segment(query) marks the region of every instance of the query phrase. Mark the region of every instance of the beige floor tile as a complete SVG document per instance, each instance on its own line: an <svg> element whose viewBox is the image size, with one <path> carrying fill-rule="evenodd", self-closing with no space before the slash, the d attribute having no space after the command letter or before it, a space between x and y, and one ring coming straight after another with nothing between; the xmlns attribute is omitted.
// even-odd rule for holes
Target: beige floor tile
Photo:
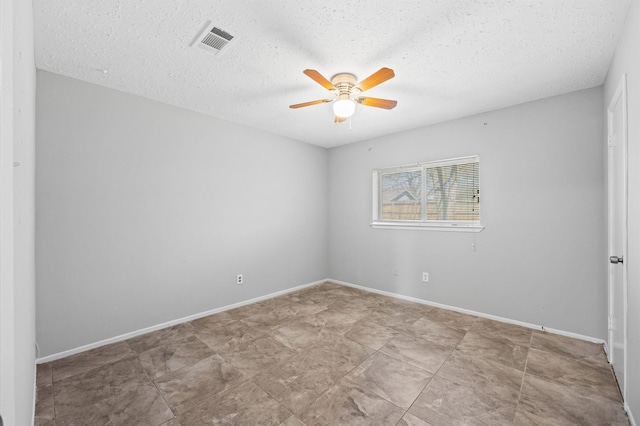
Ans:
<svg viewBox="0 0 640 426"><path fill-rule="evenodd" d="M290 416L290 417L279 425L280 426L306 426L304 423L294 416Z"/></svg>
<svg viewBox="0 0 640 426"><path fill-rule="evenodd" d="M394 298L389 298L381 307L377 309L379 312L391 315L397 315L400 313L406 315L410 315L418 318L429 314L437 308L428 305L416 303Z"/></svg>
<svg viewBox="0 0 640 426"><path fill-rule="evenodd" d="M519 345L529 346L530 345L533 329L527 328L512 324L492 320L484 318L478 318L471 328L472 331L489 336L499 336Z"/></svg>
<svg viewBox="0 0 640 426"><path fill-rule="evenodd" d="M605 352L602 345L546 332L537 331L533 331L531 343L531 347L536 349L558 353L565 356L576 359L597 364L607 363Z"/></svg>
<svg viewBox="0 0 640 426"><path fill-rule="evenodd" d="M126 389L116 398L112 400L103 400L95 405L95 410L108 416L111 425L116 426L143 425L160 425L165 423L175 416L167 405L165 401L155 387L146 384L133 389Z"/></svg>
<svg viewBox="0 0 640 426"><path fill-rule="evenodd" d="M382 398L358 386L347 380L343 380L331 388L315 401L309 409L303 416L302 420L307 426L328 425L351 425L355 426L386 425L395 425L404 414L404 410Z"/></svg>
<svg viewBox="0 0 640 426"><path fill-rule="evenodd" d="M409 410L411 414L433 425L450 424L491 425L511 425L515 414L518 398L518 391L508 386L492 383L482 376L474 376L468 377L465 383L436 375L419 396Z"/></svg>
<svg viewBox="0 0 640 426"><path fill-rule="evenodd" d="M286 294L279 297L280 298L291 303L293 305L302 305L314 307L318 310L322 310L327 309L329 303L316 295L312 290L308 289ZM332 303L336 301L333 299Z"/></svg>
<svg viewBox="0 0 640 426"><path fill-rule="evenodd" d="M156 386L172 410L174 414L182 414L208 398L241 383L247 378L242 371L234 367L217 354L190 366L182 368L159 378L154 381Z"/></svg>
<svg viewBox="0 0 640 426"><path fill-rule="evenodd" d="M518 407L514 420L513 425L516 426L559 426L560 424L553 421L553 419L547 418L548 419L537 418L532 414L525 411L520 407Z"/></svg>
<svg viewBox="0 0 640 426"><path fill-rule="evenodd" d="M515 368L520 370L524 370L525 365L528 352L528 346L519 345L514 343L510 340L506 339L501 336L489 336L472 331L469 331L464 337L458 345L456 350L462 353L478 357L483 357L489 360Z"/></svg>
<svg viewBox="0 0 640 426"><path fill-rule="evenodd" d="M74 416L79 412L85 411L87 407L96 404L103 400L115 400L126 390L145 386L151 383L135 355L128 358L107 364L100 368L96 368L79 375L75 375L59 380L54 381L54 400L56 416Z"/></svg>
<svg viewBox="0 0 640 426"><path fill-rule="evenodd" d="M320 359L304 352L254 377L253 381L277 401L297 416L301 416L317 398L340 378L335 376L334 370Z"/></svg>
<svg viewBox="0 0 640 426"><path fill-rule="evenodd" d="M259 313L243 319L242 322L255 329L268 331L287 323L291 323L292 319L292 313L279 309L275 309L267 312Z"/></svg>
<svg viewBox="0 0 640 426"><path fill-rule="evenodd" d="M47 419L54 419L55 417L54 402L53 387L52 383L47 385L37 386L36 393L36 403L35 416L41 418L42 420Z"/></svg>
<svg viewBox="0 0 640 426"><path fill-rule="evenodd" d="M347 298L355 297L361 294L359 290L351 288L345 287L330 283L326 283L306 289L297 294L298 299L303 302L321 305L325 307L332 305L334 303L339 302Z"/></svg>
<svg viewBox="0 0 640 426"><path fill-rule="evenodd" d="M368 315L368 309L365 311L355 312L349 312L348 308L341 307L336 309L330 308L312 315L305 316L298 321L312 325L333 333L344 334L350 330L358 321Z"/></svg>
<svg viewBox="0 0 640 426"><path fill-rule="evenodd" d="M343 335L352 340L375 350L379 349L395 337L400 332L390 327L376 322L370 321L365 317L354 324L354 326Z"/></svg>
<svg viewBox="0 0 640 426"><path fill-rule="evenodd" d="M108 415L95 411L87 410L80 415L76 416L57 416L55 420L55 426L84 426L88 425L99 426L107 426L111 424L110 420Z"/></svg>
<svg viewBox="0 0 640 426"><path fill-rule="evenodd" d="M160 425L174 416L156 388L149 380L137 359L133 357L118 361L96 370L80 375L73 376L59 381L54 384L54 399L56 418L56 424L107 424L111 425L152 424ZM108 422L102 423L102 419L108 419Z"/></svg>
<svg viewBox="0 0 640 426"><path fill-rule="evenodd" d="M495 363L483 357L466 354L456 349L439 370L437 375L416 400L409 411L420 418L435 425L442 424L510 424L515 414L522 380L524 372L500 363Z"/></svg>
<svg viewBox="0 0 640 426"><path fill-rule="evenodd" d="M517 395L521 387L525 372L502 363L498 362L476 354L469 354L456 349L438 371L438 376L443 377L455 382L472 386L479 381L508 389Z"/></svg>
<svg viewBox="0 0 640 426"><path fill-rule="evenodd" d="M351 316L351 317L360 319L365 316L375 311L361 302L361 297L353 297L351 298L347 298L336 302L328 306L327 309L329 311L337 312L345 314Z"/></svg>
<svg viewBox="0 0 640 426"><path fill-rule="evenodd" d="M576 394L586 397L597 396L607 398L613 401L619 401L621 397L610 364L597 365L589 362L579 361L556 353L537 350L532 348L528 356L526 374L536 376L542 379L567 386Z"/></svg>
<svg viewBox="0 0 640 426"><path fill-rule="evenodd" d="M296 350L301 350L314 347L322 344L332 338L332 334L328 332L321 326L315 325L309 322L296 321L283 325L273 330L269 333L274 339L291 349Z"/></svg>
<svg viewBox="0 0 640 426"><path fill-rule="evenodd" d="M433 376L432 374L380 352L377 352L345 376L346 379L404 409L408 409Z"/></svg>
<svg viewBox="0 0 640 426"><path fill-rule="evenodd" d="M235 320L241 320L257 314L261 314L271 311L272 307L263 301L242 306L231 310L225 311L225 313Z"/></svg>
<svg viewBox="0 0 640 426"><path fill-rule="evenodd" d="M86 373L94 369L103 367L104 365L118 361L135 355L126 342L119 342L97 348L51 362L52 374L52 378L54 383L65 378Z"/></svg>
<svg viewBox="0 0 640 426"><path fill-rule="evenodd" d="M455 346L460 342L466 333L466 331L458 328L454 328L438 322L424 318L420 318L409 327L406 329L405 333L420 338L424 338L444 346Z"/></svg>
<svg viewBox="0 0 640 426"><path fill-rule="evenodd" d="M186 413L177 417L183 426L227 425L242 426L254 426L258 425L265 426L278 426L290 417L291 413L282 406L259 387L252 382L246 382L241 385L210 398Z"/></svg>
<svg viewBox="0 0 640 426"><path fill-rule="evenodd" d="M440 341L435 342L427 338L420 338L407 334L401 333L380 349L380 351L395 358L399 359L431 373L435 374L441 366L450 355L455 347L455 344L445 344Z"/></svg>
<svg viewBox="0 0 640 426"><path fill-rule="evenodd" d="M272 310L282 310L293 305L298 305L290 300L282 296L270 298L258 303Z"/></svg>
<svg viewBox="0 0 640 426"><path fill-rule="evenodd" d="M400 420L396 426L433 426L421 419L407 412L407 414L406 412L401 420Z"/></svg>
<svg viewBox="0 0 640 426"><path fill-rule="evenodd" d="M247 342L243 342L220 353L223 358L227 360L229 364L242 373L245 378L249 378L266 370L295 355L296 351L287 347L269 336L264 336Z"/></svg>
<svg viewBox="0 0 640 426"><path fill-rule="evenodd" d="M57 421L52 418L48 418L36 417L34 419L34 426L55 426L56 422ZM63 423L58 423L61 424Z"/></svg>
<svg viewBox="0 0 640 426"><path fill-rule="evenodd" d="M254 340L265 335L264 331L257 330L240 321L233 321L228 323L211 325L207 327L200 327L196 328L195 335L215 352L220 353L231 349L239 344Z"/></svg>
<svg viewBox="0 0 640 426"><path fill-rule="evenodd" d="M327 339L321 346L311 348L307 351L307 355L315 358L332 369L333 373L336 378L342 377L374 353L372 349L339 335L332 335L331 339Z"/></svg>
<svg viewBox="0 0 640 426"><path fill-rule="evenodd" d="M382 295L375 293L367 293L363 295L358 297L357 300L359 303L371 309L382 309L386 304L391 302L392 298L387 296Z"/></svg>
<svg viewBox="0 0 640 426"><path fill-rule="evenodd" d="M51 362L42 364L37 365L36 376L36 386L40 387L41 386L52 385L53 383L52 363Z"/></svg>
<svg viewBox="0 0 640 426"><path fill-rule="evenodd" d="M352 287L331 283L325 283L322 287L327 294L336 295L343 299L352 298L356 297L361 296L367 293L366 291L362 290Z"/></svg>
<svg viewBox="0 0 640 426"><path fill-rule="evenodd" d="M213 355L215 352L193 334L183 340L177 342L171 341L164 345L139 354L138 357L144 369L152 380L179 369L196 363L201 360Z"/></svg>
<svg viewBox="0 0 640 426"><path fill-rule="evenodd" d="M277 309L283 312L283 314L296 321L300 317L316 314L327 309L326 306L313 303L290 303L287 305Z"/></svg>
<svg viewBox="0 0 640 426"><path fill-rule="evenodd" d="M363 318L363 321L366 321L388 327L399 332L405 332L411 328L415 322L419 320L420 318L419 314L410 312L400 311L393 312L392 310L385 309L381 309L370 314Z"/></svg>
<svg viewBox="0 0 640 426"><path fill-rule="evenodd" d="M225 311L214 314L195 320L191 322L196 331L209 329L210 328L215 328L220 326L231 322L236 321L228 312Z"/></svg>
<svg viewBox="0 0 640 426"><path fill-rule="evenodd" d="M192 335L195 331L191 323L187 323L166 328L129 339L127 342L131 348L137 353L142 353L160 346L165 345L170 342L178 342Z"/></svg>
<svg viewBox="0 0 640 426"><path fill-rule="evenodd" d="M424 314L425 318L448 326L454 328L465 330L469 330L478 318L474 316L454 311L439 308L435 308Z"/></svg>
<svg viewBox="0 0 640 426"><path fill-rule="evenodd" d="M629 425L628 420L620 401L614 402L602 396L585 397L573 391L570 386L560 384L541 379L532 375L526 375L523 384L519 407L517 424L591 425Z"/></svg>

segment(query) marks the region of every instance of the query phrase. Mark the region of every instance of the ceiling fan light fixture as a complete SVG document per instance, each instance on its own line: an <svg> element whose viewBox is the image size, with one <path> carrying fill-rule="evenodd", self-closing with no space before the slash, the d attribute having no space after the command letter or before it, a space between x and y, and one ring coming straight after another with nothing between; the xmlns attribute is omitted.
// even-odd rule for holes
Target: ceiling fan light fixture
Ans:
<svg viewBox="0 0 640 426"><path fill-rule="evenodd" d="M356 107L356 103L352 99L348 98L344 99L339 99L334 102L333 109L335 116L343 118L347 118L353 115Z"/></svg>
<svg viewBox="0 0 640 426"><path fill-rule="evenodd" d="M357 84L355 75L348 73L341 73L334 75L330 81L323 76L318 71L311 69L306 69L302 72L323 87L336 95L335 99L320 99L312 101L290 105L289 108L295 109L319 104L333 102L334 122L339 123L343 122L354 114L357 103L366 106L375 107L389 110L394 108L397 104L397 101L393 100L368 97L357 97L362 92L368 90L394 77L395 75L393 70L389 68L383 67Z"/></svg>

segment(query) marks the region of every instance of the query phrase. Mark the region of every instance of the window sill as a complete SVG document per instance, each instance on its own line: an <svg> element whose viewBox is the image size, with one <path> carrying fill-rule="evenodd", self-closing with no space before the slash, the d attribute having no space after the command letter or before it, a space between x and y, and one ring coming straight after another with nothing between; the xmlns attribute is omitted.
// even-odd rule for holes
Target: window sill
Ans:
<svg viewBox="0 0 640 426"><path fill-rule="evenodd" d="M473 232L477 233L482 231L485 227L478 224L452 224L448 223L446 224L430 223L418 222L414 223L410 222L388 222L374 221L369 225L373 228L378 229L393 229L416 230L438 231L461 232Z"/></svg>

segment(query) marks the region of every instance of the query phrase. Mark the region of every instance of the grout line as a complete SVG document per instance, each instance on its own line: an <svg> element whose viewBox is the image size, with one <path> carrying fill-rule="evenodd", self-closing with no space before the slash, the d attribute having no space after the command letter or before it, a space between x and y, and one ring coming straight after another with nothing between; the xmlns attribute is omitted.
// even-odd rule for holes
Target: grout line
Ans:
<svg viewBox="0 0 640 426"><path fill-rule="evenodd" d="M528 364L529 357L531 352L530 351L533 339L533 334L532 332L530 339L527 353L527 357L525 361L525 366L524 366L522 379L515 410L513 419L512 423L514 425L520 403L523 388Z"/></svg>
<svg viewBox="0 0 640 426"><path fill-rule="evenodd" d="M53 379L53 365L50 365L50 375L52 390L52 398L54 419L54 423L55 423L55 419L59 416L57 416L56 408L55 387L55 383Z"/></svg>
<svg viewBox="0 0 640 426"><path fill-rule="evenodd" d="M284 409L290 414L287 418L287 419L292 416L304 424L300 418L290 409L284 405L271 393L266 389L261 387L260 384L253 380L253 378L257 376L259 373L249 379L252 383L266 394L274 401L280 406ZM276 364L276 366L282 365L281 364L281 363ZM275 367L275 366L270 368L270 369Z"/></svg>
<svg viewBox="0 0 640 426"><path fill-rule="evenodd" d="M152 380L149 376L145 370L145 374L150 378L151 383L157 391L158 395L162 398L165 403L167 407L173 415L173 418L177 419L177 415L171 407L167 401L163 393L160 391L155 382L155 380Z"/></svg>
<svg viewBox="0 0 640 426"><path fill-rule="evenodd" d="M435 373L431 373L433 374L431 378L418 394L412 403L406 411L408 413L422 393L433 381L436 376L440 370L449 359L457 348L468 332L471 328L469 330L465 330L465 333L447 356L443 362L438 368ZM426 371L428 370L423 370Z"/></svg>

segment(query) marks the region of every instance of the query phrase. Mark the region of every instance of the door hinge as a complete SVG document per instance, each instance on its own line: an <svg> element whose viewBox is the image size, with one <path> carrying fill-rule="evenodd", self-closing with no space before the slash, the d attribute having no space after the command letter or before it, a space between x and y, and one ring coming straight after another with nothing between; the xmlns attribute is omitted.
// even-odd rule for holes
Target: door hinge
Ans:
<svg viewBox="0 0 640 426"><path fill-rule="evenodd" d="M611 147L616 146L613 143L613 139L611 135L608 135L607 138L608 146Z"/></svg>
<svg viewBox="0 0 640 426"><path fill-rule="evenodd" d="M616 323L615 318L611 317L608 317L608 329L611 330L615 330L616 328Z"/></svg>

